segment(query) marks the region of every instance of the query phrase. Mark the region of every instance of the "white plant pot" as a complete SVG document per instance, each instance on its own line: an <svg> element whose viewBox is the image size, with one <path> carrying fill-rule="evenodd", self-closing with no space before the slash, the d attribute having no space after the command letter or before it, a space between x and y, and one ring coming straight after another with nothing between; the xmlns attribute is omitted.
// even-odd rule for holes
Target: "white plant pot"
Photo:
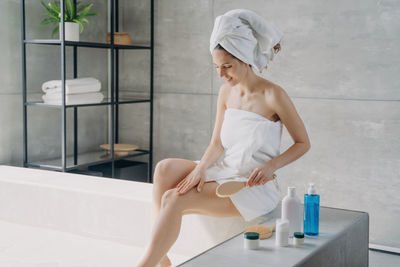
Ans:
<svg viewBox="0 0 400 267"><path fill-rule="evenodd" d="M65 22L65 40L68 41L74 41L78 42L79 40L79 24L72 22ZM60 21L59 26L60 40L62 40L62 24Z"/></svg>

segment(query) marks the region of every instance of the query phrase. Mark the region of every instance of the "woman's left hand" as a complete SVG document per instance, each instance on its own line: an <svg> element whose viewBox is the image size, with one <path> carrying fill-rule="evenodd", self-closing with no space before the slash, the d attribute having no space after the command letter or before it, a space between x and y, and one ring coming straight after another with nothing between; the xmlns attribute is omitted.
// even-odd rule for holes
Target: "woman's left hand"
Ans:
<svg viewBox="0 0 400 267"><path fill-rule="evenodd" d="M274 179L274 169L268 161L267 163L261 166L254 169L247 182L247 187L251 187L255 185L263 185L269 181Z"/></svg>

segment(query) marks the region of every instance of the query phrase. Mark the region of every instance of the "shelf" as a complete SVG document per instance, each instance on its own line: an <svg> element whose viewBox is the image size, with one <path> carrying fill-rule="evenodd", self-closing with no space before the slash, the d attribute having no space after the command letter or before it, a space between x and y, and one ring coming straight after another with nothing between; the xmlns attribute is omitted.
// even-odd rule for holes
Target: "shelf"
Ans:
<svg viewBox="0 0 400 267"><path fill-rule="evenodd" d="M148 97L120 97L118 103L114 101L114 104L123 104L136 103L151 102L151 99ZM84 104L71 104L64 106L67 107L75 107L94 106L111 105L111 99L109 98L104 98L103 102L98 103ZM45 103L42 101L31 101L24 104L27 106L38 106L54 108L62 108L62 105L49 104Z"/></svg>
<svg viewBox="0 0 400 267"><path fill-rule="evenodd" d="M65 41L65 45L68 46L86 47L101 48L111 48L111 44L106 43L88 42L83 42ZM50 45L61 45L62 41L61 40L53 39L34 39L32 40L24 40L25 45L26 44L31 44ZM127 49L146 50L150 50L152 46L146 45L120 45L114 44L114 48L117 49Z"/></svg>
<svg viewBox="0 0 400 267"><path fill-rule="evenodd" d="M69 171L104 163L117 162L121 159L127 159L144 155L148 155L148 181L152 182L153 142L153 125L154 71L154 0L151 0L149 8L150 14L150 35L148 39L129 45L111 44L106 42L106 33L100 34L95 42L83 40L77 42L56 39L38 38L34 39L26 38L26 6L25 1L21 1L21 9L22 53L22 79L23 131L23 158L24 166L62 171ZM108 77L107 86L101 91L105 97L100 103L90 103L78 100L74 102L69 101L64 105L57 101L52 104L45 103L42 98L44 93L38 88L27 89L27 54L32 46L29 45L40 45L44 49L48 49L50 45L57 49L68 47L68 51L61 51L61 77L71 76L69 68L69 58L73 59L72 69L74 78L80 76L81 68L78 64L78 47L82 47L87 49L79 49L79 54L89 52L91 48L106 49L108 61ZM143 119L148 120L150 124L149 135L149 145L148 150L133 150L129 155L121 157L111 157L103 150L98 147L93 147L94 152L86 153L79 153L78 136L78 107L87 107L92 109L96 106L102 106L109 111L107 115L108 123L105 127L108 131L108 142L118 143L120 139L119 129L120 125L119 119L122 111L121 104L134 104L137 103L149 103L150 113L149 119L146 115ZM53 157L53 159L32 161L28 156L28 107L44 107L52 109L61 115L60 123L61 127L61 152L57 155L52 154L44 157ZM122 54L118 54L118 50L129 50L135 52L148 54L150 63L150 80L148 85L140 85L135 81L128 85L120 86L120 61ZM107 10L109 21L107 28L114 32L119 32L119 6L117 0ZM72 107L74 112L73 117L73 145L67 149L67 133L69 126L69 113ZM116 168L115 164L107 164L112 170ZM113 102L109 95L118 96L118 102L113 96ZM68 97L68 100L76 100ZM63 156L65 161L60 160ZM110 84L114 85L110 89ZM71 156L67 155L67 150Z"/></svg>
<svg viewBox="0 0 400 267"><path fill-rule="evenodd" d="M74 156L68 156L66 162L67 162L66 167L67 171L76 169L80 167L85 167L99 164L104 163L111 162L112 160L107 152L103 150L97 151L79 154L77 158L77 165L74 165ZM56 158L58 159L53 159L36 162L31 162L27 163L27 166L32 167L36 167L51 170L62 170L61 164L61 158ZM149 154L149 151L147 150L138 149L129 153L127 156L115 157L114 156L114 160L125 159L144 155Z"/></svg>

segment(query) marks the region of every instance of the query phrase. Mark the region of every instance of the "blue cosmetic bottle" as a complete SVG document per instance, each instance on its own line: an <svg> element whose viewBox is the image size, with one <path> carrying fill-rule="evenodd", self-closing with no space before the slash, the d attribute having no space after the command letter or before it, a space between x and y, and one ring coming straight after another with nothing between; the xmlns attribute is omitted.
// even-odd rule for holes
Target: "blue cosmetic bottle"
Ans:
<svg viewBox="0 0 400 267"><path fill-rule="evenodd" d="M308 190L308 194L304 194L304 234L312 236L314 236L318 235L319 231L319 215L320 197L316 192L316 191L315 187L313 183L310 183L309 186Z"/></svg>

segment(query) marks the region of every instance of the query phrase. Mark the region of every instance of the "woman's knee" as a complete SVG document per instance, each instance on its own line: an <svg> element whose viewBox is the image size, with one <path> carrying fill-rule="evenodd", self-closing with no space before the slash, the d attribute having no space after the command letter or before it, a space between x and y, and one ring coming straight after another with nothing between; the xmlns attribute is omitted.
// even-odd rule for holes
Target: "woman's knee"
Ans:
<svg viewBox="0 0 400 267"><path fill-rule="evenodd" d="M171 166L172 160L168 158L160 161L156 164L153 180L154 183L158 183L162 181L163 178L162 177L166 175Z"/></svg>
<svg viewBox="0 0 400 267"><path fill-rule="evenodd" d="M168 207L169 206L178 206L180 196L177 188L166 190L162 196L161 201L161 207L164 208Z"/></svg>

